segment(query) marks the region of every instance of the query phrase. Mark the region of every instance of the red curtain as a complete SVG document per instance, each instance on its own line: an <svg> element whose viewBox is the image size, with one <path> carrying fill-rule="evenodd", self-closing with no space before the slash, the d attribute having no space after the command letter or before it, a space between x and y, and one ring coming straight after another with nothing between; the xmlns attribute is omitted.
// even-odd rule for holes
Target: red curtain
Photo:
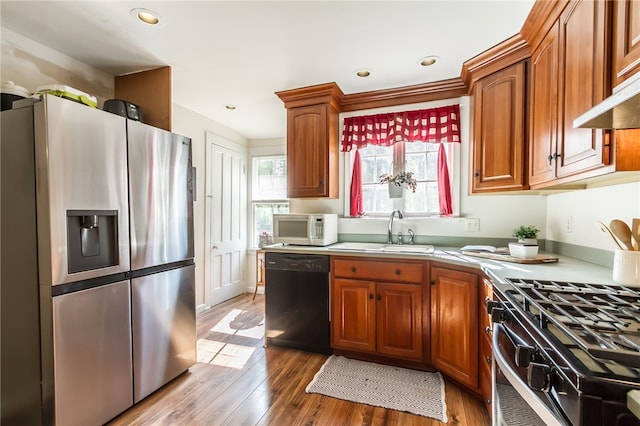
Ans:
<svg viewBox="0 0 640 426"><path fill-rule="evenodd" d="M345 118L342 137L342 151L349 151L354 148L364 147L369 144L388 146L403 141L409 142L418 141L439 143L444 142L460 142L459 105L450 105L437 108L354 117Z"/></svg>
<svg viewBox="0 0 640 426"><path fill-rule="evenodd" d="M350 217L360 217L363 213L362 186L361 164L359 151L356 151L354 161L350 191Z"/></svg>
<svg viewBox="0 0 640 426"><path fill-rule="evenodd" d="M449 216L453 214L452 198L447 161L444 145L440 144L438 151L437 168L440 214L444 216Z"/></svg>

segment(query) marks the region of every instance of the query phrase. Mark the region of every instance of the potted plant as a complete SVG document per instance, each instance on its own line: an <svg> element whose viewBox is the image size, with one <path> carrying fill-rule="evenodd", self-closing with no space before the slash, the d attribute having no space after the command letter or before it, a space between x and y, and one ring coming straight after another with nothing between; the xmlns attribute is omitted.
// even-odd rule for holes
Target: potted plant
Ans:
<svg viewBox="0 0 640 426"><path fill-rule="evenodd" d="M532 225L521 225L513 230L512 236L517 238L519 243L530 245L537 245L537 236L540 231L536 226Z"/></svg>
<svg viewBox="0 0 640 426"><path fill-rule="evenodd" d="M405 189L411 189L414 193L417 188L417 181L414 177L413 172L407 172L403 171L396 174L382 174L380 177L380 183L387 183L388 185L390 198L402 198Z"/></svg>

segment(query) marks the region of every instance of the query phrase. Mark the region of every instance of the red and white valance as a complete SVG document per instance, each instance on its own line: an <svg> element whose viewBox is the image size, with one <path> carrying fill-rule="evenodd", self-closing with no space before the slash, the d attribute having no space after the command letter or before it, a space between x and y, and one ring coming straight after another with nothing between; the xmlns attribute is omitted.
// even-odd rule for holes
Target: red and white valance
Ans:
<svg viewBox="0 0 640 426"><path fill-rule="evenodd" d="M445 142L460 142L459 105L451 105L443 107L419 110L352 117L345 118L342 137L342 151L348 151L364 147L370 144L375 145L389 146L399 142L410 142L417 141L438 143Z"/></svg>

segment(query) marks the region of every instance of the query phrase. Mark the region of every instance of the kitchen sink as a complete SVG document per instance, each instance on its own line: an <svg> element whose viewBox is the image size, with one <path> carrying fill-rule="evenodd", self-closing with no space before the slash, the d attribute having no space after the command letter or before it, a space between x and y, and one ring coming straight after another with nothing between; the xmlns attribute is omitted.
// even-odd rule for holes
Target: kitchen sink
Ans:
<svg viewBox="0 0 640 426"><path fill-rule="evenodd" d="M435 249L433 245L385 245L382 249L382 251L387 252L417 253L422 253L429 254L434 253Z"/></svg>
<svg viewBox="0 0 640 426"><path fill-rule="evenodd" d="M334 244L328 247L333 250L358 251L380 251L388 244L380 243L375 243L353 242L343 242Z"/></svg>
<svg viewBox="0 0 640 426"><path fill-rule="evenodd" d="M334 250L357 251L382 252L411 253L418 253L429 254L434 253L435 249L433 245L411 245L407 244L401 245L394 244L376 243L350 242L345 242L341 243L337 243L327 248Z"/></svg>

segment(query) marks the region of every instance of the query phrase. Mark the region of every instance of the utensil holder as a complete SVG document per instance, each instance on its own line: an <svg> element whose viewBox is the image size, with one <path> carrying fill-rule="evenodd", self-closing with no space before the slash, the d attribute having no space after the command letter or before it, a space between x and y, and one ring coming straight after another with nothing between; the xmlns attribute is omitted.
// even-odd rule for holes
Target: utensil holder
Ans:
<svg viewBox="0 0 640 426"><path fill-rule="evenodd" d="M640 287L640 251L620 250L615 250L613 266L613 280L620 284L635 287Z"/></svg>

